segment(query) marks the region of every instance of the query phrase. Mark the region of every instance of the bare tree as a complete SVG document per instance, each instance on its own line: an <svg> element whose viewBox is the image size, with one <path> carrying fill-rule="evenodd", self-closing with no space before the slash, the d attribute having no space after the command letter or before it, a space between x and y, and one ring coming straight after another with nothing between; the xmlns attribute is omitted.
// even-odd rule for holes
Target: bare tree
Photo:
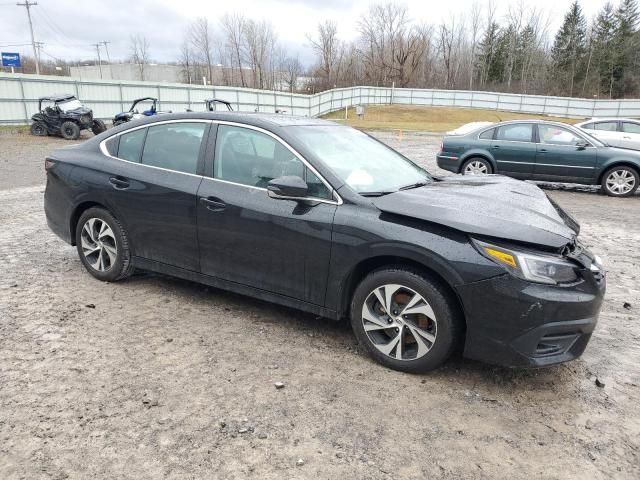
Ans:
<svg viewBox="0 0 640 480"><path fill-rule="evenodd" d="M194 62L193 53L190 45L188 41L184 40L182 43L181 47L179 63L182 68L182 75L187 84L192 84L194 79Z"/></svg>
<svg viewBox="0 0 640 480"><path fill-rule="evenodd" d="M244 16L238 13L228 14L223 15L220 21L225 37L226 46L229 50L231 59L231 67L237 66L239 73L241 86L245 88L246 84L243 69L243 60L246 48L244 42L245 38L243 34L246 27L246 20Z"/></svg>
<svg viewBox="0 0 640 480"><path fill-rule="evenodd" d="M318 35L317 39L307 34L307 38L316 52L320 59L320 69L325 79L326 85L331 89L333 73L338 55L339 43L337 36L337 29L336 25L333 21L327 20L318 25Z"/></svg>
<svg viewBox="0 0 640 480"><path fill-rule="evenodd" d="M213 52L212 54L213 41L211 29L208 19L204 17L198 17L191 25L189 31L189 39L194 51L195 51L206 68L209 83L213 83L213 68L212 64L213 60Z"/></svg>
<svg viewBox="0 0 640 480"><path fill-rule="evenodd" d="M145 81L145 70L149 60L149 45L146 37L139 34L131 35L130 40L131 61L138 66L140 80Z"/></svg>
<svg viewBox="0 0 640 480"><path fill-rule="evenodd" d="M293 92L297 90L298 78L302 74L303 70L302 64L297 56L295 57L286 57L282 64L282 70L285 76L284 81L286 87L289 92Z"/></svg>
<svg viewBox="0 0 640 480"><path fill-rule="evenodd" d="M253 74L253 86L256 88L267 88L271 82L269 75L270 68L276 43L275 34L271 24L265 20L259 21L251 20L247 20L243 32L244 40L247 50L247 58Z"/></svg>

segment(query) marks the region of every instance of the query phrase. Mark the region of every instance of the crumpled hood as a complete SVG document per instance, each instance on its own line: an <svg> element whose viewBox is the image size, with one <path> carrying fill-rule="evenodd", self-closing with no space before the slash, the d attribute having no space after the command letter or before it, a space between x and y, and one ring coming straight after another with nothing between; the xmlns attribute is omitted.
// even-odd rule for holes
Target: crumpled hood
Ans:
<svg viewBox="0 0 640 480"><path fill-rule="evenodd" d="M444 177L425 186L390 194L372 199L375 206L384 212L406 216L447 226L468 233L536 244L556 248L561 248L574 240L579 231L579 226L575 220L549 199L545 193L535 185L500 175L472 176L461 176L457 175Z"/></svg>

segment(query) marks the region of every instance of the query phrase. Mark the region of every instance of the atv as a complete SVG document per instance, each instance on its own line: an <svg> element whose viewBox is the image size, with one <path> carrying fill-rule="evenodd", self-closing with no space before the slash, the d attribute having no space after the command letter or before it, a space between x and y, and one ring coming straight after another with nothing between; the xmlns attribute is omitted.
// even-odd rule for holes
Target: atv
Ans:
<svg viewBox="0 0 640 480"><path fill-rule="evenodd" d="M151 116L162 113L172 113L170 112L161 112L157 110L158 99L151 97L145 97L134 100L129 111L116 114L113 120L113 125L116 126L131 121L131 120L141 118L147 116ZM139 112L136 108L139 103L149 101L152 103L149 109Z"/></svg>
<svg viewBox="0 0 640 480"><path fill-rule="evenodd" d="M31 117L32 123L30 129L32 134L36 136L59 135L68 140L74 140L78 139L82 130L87 129L97 135L107 130L106 126L102 120L93 118L93 111L85 106L73 95L67 94L39 97L38 112Z"/></svg>
<svg viewBox="0 0 640 480"><path fill-rule="evenodd" d="M216 104L220 104L225 105L227 110L229 111L233 111L232 107L230 102L223 100L213 98L215 99L210 99L204 100L205 104L206 111L216 111ZM190 109L186 109L187 112L192 112L194 111Z"/></svg>

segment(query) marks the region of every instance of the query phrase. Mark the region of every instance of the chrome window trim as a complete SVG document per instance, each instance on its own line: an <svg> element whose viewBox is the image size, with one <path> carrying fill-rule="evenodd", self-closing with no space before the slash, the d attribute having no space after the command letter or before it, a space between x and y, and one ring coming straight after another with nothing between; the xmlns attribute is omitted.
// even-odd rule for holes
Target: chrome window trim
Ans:
<svg viewBox="0 0 640 480"><path fill-rule="evenodd" d="M158 125L173 123L211 123L211 120L197 119L179 119L175 120L169 120L150 123L131 128L115 134L101 141L99 145L99 148L104 155L110 158L135 165L138 165L158 170L190 176L198 178L203 178L202 175L193 174L176 170L168 169L152 165L144 164L140 162L135 162L117 157L114 156L109 153L106 147L106 142L117 137L140 129Z"/></svg>
<svg viewBox="0 0 640 480"><path fill-rule="evenodd" d="M266 188L251 186L214 178L213 176L199 175L155 166L132 161L113 156L108 151L106 147L106 142L121 135L132 132L136 130L153 126L172 123L203 123L228 125L251 129L264 133L278 141L288 149L306 166L314 173L331 193L333 198L332 200L312 197L306 197L297 199L339 205L344 203L341 197L337 192L319 172L294 149L278 136L262 128L237 122L218 120L196 119L174 119L148 123L124 130L108 137L100 142L99 148L103 155L113 159L133 164L164 171L201 178L208 179L253 189L268 191Z"/></svg>
<svg viewBox="0 0 640 480"><path fill-rule="evenodd" d="M283 145L292 153L308 168L315 174L330 192L334 200L324 199L320 199L313 197L307 197L301 198L298 200L321 201L324 203L329 203L339 205L343 205L343 200L333 187L329 183L305 158L286 142L274 133L260 127L237 122L222 120L212 120L212 123L220 125L226 125L258 131L271 137ZM205 178L210 178L216 180L228 183L257 189L262 188L219 179L212 176L208 177L205 174Z"/></svg>

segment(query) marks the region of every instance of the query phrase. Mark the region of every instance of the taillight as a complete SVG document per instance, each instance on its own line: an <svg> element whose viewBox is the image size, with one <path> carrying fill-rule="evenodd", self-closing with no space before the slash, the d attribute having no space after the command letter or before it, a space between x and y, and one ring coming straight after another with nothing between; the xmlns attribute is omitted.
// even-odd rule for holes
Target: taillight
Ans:
<svg viewBox="0 0 640 480"><path fill-rule="evenodd" d="M50 171L48 170L52 169L55 164L55 162L54 161L47 158L46 160L45 158L45 171Z"/></svg>

